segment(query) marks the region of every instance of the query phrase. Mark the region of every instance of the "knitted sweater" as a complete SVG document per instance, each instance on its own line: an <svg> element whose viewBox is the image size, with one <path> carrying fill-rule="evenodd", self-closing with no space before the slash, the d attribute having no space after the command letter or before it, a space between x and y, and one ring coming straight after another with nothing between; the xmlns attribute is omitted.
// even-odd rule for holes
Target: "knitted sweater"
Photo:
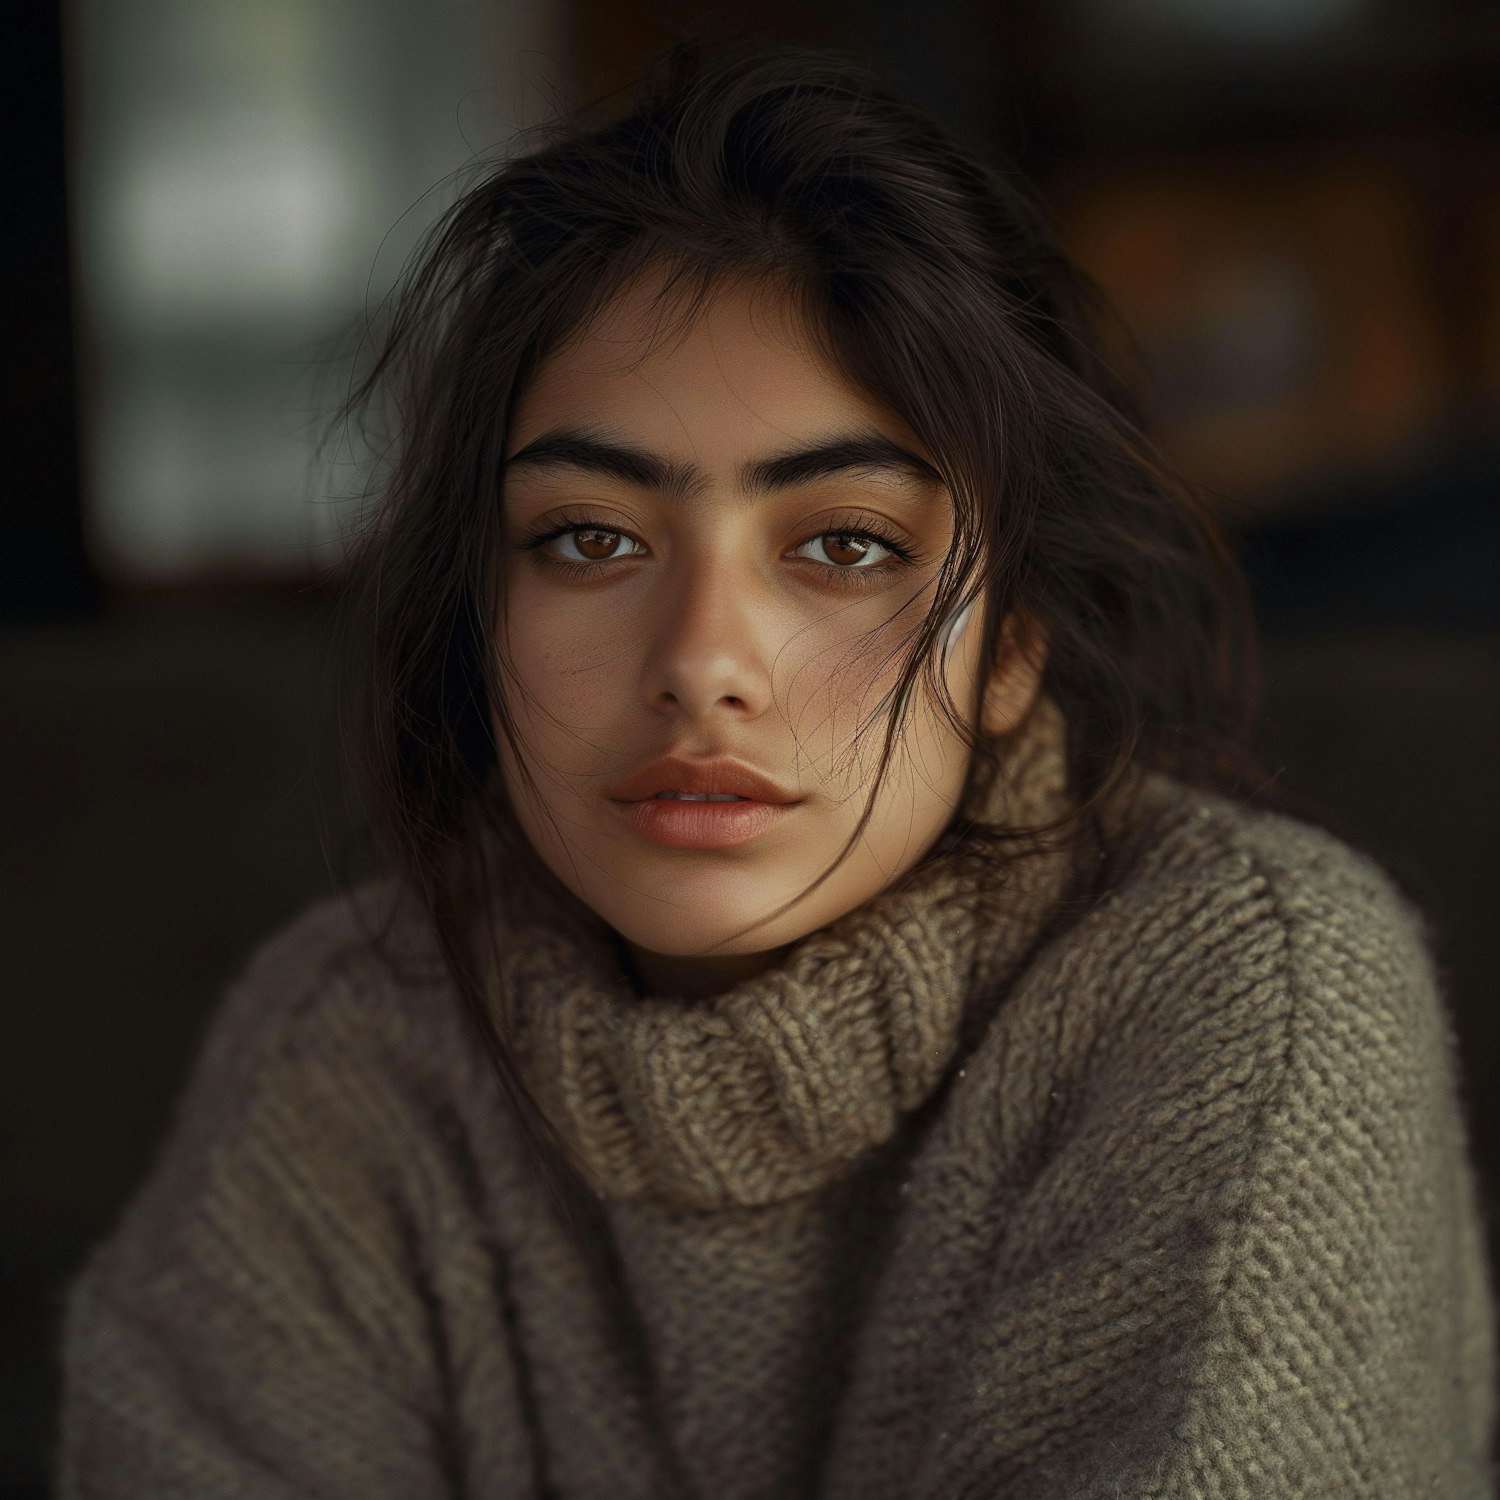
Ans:
<svg viewBox="0 0 1500 1500"><path fill-rule="evenodd" d="M382 909L389 886L318 904L258 954L221 1004L152 1175L69 1288L57 1470L61 1500L107 1497L658 1500L998 1500L1490 1496L1496 1329L1482 1215L1459 1101L1454 1039L1420 917L1372 860L1321 831L1150 774L1139 802L1140 851L1107 896L1069 924L1054 921L1072 869L1059 853L1022 862L1007 881L961 880L943 859L793 947L774 967L707 1001L635 994L611 934L556 892L512 890L500 910L496 998L539 1096L577 1151L603 1211L617 1277L601 1277L539 1184L418 922L396 930L415 966L399 984L372 951L351 905ZM1061 786L1055 740L998 786L1011 811L1054 806Z"/></svg>

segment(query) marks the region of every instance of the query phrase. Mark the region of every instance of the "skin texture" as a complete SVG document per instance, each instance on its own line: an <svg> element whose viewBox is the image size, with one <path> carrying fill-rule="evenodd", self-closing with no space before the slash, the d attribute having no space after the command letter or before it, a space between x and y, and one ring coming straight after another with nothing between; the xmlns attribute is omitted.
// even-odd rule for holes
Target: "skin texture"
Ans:
<svg viewBox="0 0 1500 1500"><path fill-rule="evenodd" d="M913 707L864 836L829 880L768 923L760 920L816 880L848 840L869 798L888 712L881 702L924 615L952 533L952 504L940 480L865 466L762 492L743 483L743 464L856 433L875 433L932 462L905 424L849 382L805 337L792 304L769 288L727 284L687 326L663 325L650 273L628 286L589 327L540 366L515 409L506 450L502 601L496 630L502 688L537 790L525 785L505 735L499 735L502 775L524 831L548 867L621 936L645 993L697 997L715 993L773 963L793 942L868 900L921 858L944 828L962 791L970 753L933 702ZM748 762L803 801L758 839L724 850L665 849L625 827L605 796L618 777L668 749L695 758L724 753ZM981 609L970 609L951 640L946 671L948 691L985 734L1004 735L1021 722L1037 691L1046 643L1009 620L992 678L980 685ZM558 461L508 461L559 429L572 429L694 469L688 494ZM848 534L873 520L917 557L905 564L883 544ZM578 528L529 550L521 541L563 522ZM593 567L578 577L545 563L546 557Z"/></svg>

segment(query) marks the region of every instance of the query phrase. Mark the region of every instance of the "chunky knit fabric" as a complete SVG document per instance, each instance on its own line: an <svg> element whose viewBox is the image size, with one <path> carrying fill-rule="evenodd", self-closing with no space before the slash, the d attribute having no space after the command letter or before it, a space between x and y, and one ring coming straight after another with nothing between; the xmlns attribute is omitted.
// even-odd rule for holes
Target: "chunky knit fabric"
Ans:
<svg viewBox="0 0 1500 1500"><path fill-rule="evenodd" d="M795 947L772 969L705 1003L636 995L610 936L552 892L509 893L495 994L533 1081L601 1196L614 1277L571 1238L527 1162L418 923L399 918L411 970L400 984L372 952L347 898L318 905L259 954L222 1004L152 1176L70 1287L57 1484L62 1500L96 1497L664 1500L1087 1500L1490 1496L1496 1329L1482 1216L1460 1108L1453 1033L1418 914L1372 861L1320 831L1151 775L1137 807L1142 847L1113 891L1074 923L1054 922L1073 871L1060 853L1027 860L1007 883L961 883L943 860ZM1061 794L1055 720L1045 708L995 796L1034 815ZM353 898L380 912L391 892L372 886Z"/></svg>
<svg viewBox="0 0 1500 1500"><path fill-rule="evenodd" d="M841 1175L862 1152L891 1138L903 1118L933 1093L956 1051L966 1013L1000 991L1064 893L1074 865L1061 850L1034 853L1014 867L1002 890L982 890L951 860L933 862L905 883L804 940L776 968L705 1003L627 993L618 947L606 926L557 883L530 886L511 903L505 953L510 1025L527 1065L527 1080L590 1169L592 1186L611 1201L649 1197L685 1208L753 1207L803 1195ZM1054 702L1044 697L1008 753L987 802L975 798L962 812L1021 826L1041 826L1067 810L1064 718Z"/></svg>

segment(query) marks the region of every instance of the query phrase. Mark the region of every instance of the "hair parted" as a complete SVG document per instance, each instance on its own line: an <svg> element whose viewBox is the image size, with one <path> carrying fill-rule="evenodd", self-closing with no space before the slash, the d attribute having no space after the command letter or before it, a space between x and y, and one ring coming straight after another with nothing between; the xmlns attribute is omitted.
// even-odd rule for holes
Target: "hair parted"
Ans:
<svg viewBox="0 0 1500 1500"><path fill-rule="evenodd" d="M498 785L495 725L513 736L496 655L502 462L512 411L533 370L647 266L665 269L663 304L687 318L729 277L763 280L789 292L823 350L851 381L901 416L934 456L954 503L954 542L897 687L886 699L881 779L922 671L962 733L935 666L944 625L969 598L981 601L987 673L1012 616L1023 642L1047 641L1043 686L1067 719L1069 788L1078 810L1050 830L994 829L956 819L934 849L998 872L1038 836L1097 838L1096 807L1133 764L1325 824L1326 814L1274 783L1248 747L1262 689L1249 587L1215 514L1151 446L1131 396L1100 353L1101 299L1057 247L1015 174L957 141L934 116L894 96L869 70L838 54L785 45L676 47L645 78L623 114L551 127L536 148L490 165L433 228L406 272L343 417L382 417L392 424L379 500L346 559L348 605L369 654L359 663L352 731L374 833L431 924L468 1018L552 1191L570 1194L555 1159L569 1153L529 1094L485 994L474 924L495 893L494 856L526 860L526 842ZM972 735L971 785L996 771L995 745Z"/></svg>

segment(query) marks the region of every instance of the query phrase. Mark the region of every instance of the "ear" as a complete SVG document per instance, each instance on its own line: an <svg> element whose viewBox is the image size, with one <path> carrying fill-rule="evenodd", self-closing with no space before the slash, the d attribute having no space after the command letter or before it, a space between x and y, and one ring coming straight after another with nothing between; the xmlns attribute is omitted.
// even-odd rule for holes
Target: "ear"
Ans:
<svg viewBox="0 0 1500 1500"><path fill-rule="evenodd" d="M993 670L985 688L980 717L981 732L992 738L1002 737L1016 730L1027 716L1040 689L1048 648L1048 632L1044 624L1018 606L1004 621Z"/></svg>

